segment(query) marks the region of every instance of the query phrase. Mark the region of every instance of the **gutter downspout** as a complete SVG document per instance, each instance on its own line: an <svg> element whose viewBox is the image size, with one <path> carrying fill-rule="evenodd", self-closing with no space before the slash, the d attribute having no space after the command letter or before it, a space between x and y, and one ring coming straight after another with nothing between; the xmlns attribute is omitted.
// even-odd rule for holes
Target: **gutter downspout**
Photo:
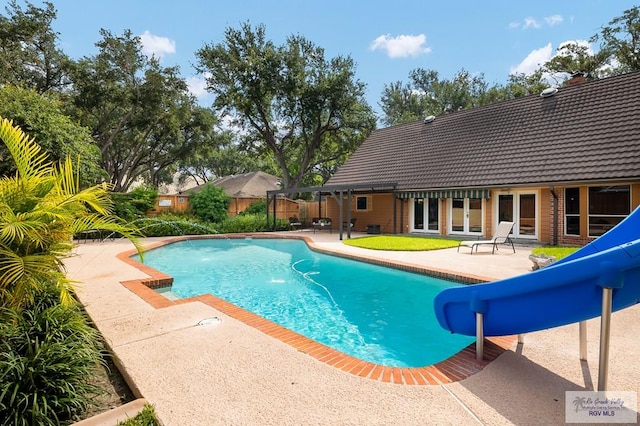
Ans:
<svg viewBox="0 0 640 426"><path fill-rule="evenodd" d="M558 204L558 196L555 191L554 186L550 186L550 191L552 195L554 200L553 215L553 240L552 245L557 246L558 242L558 209L559 211Z"/></svg>

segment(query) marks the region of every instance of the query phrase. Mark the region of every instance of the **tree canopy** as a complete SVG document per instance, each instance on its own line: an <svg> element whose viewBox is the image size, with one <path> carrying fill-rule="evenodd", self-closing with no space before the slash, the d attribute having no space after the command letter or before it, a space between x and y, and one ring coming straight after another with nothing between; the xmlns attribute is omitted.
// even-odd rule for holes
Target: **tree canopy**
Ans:
<svg viewBox="0 0 640 426"><path fill-rule="evenodd" d="M211 111L197 105L195 98L189 93L185 82L179 75L177 67L161 67L155 58L149 58L142 53L140 40L127 30L119 37L106 30L101 30L103 39L96 44L100 52L92 57L86 57L76 63L71 72L73 90L70 95L73 101L72 113L89 129L102 154L102 167L107 171L116 191L125 191L137 180L143 178L155 186L164 181L171 181L170 176L177 170L176 159L185 157L200 144L207 143L212 134L215 116Z"/></svg>
<svg viewBox="0 0 640 426"><path fill-rule="evenodd" d="M322 185L376 127L376 117L364 98L366 85L356 78L356 65L350 56L327 57L323 49L301 35L290 35L281 46L268 39L264 25L241 24L238 28L225 28L222 42L205 44L196 53L196 69L205 77L208 89L216 98L211 108L199 105L177 67L162 67L158 59L143 54L141 40L126 29L120 36L100 29L96 55L72 60L59 48L59 35L51 26L57 16L53 3L46 1L39 7L26 1L8 0L0 19L0 113L16 121L26 133L36 137L53 161L76 152L81 155L81 181L84 186L105 178L119 191L126 191L135 180L156 186L171 181L176 170L202 181L223 175L260 170L281 176L284 188ZM488 83L482 73L474 74L462 69L451 78L444 78L437 70L418 68L409 73L407 82L397 81L385 85L380 102L383 125L392 125L538 93L550 84L559 85L574 72L582 72L589 80L640 70L640 7L634 6L616 17L585 42L572 42L561 44L552 58L532 73L510 75L504 84ZM0 173L10 173L12 168L0 146Z"/></svg>
<svg viewBox="0 0 640 426"><path fill-rule="evenodd" d="M290 36L281 47L266 39L265 27L261 25L254 28L246 22L240 29L226 28L224 41L216 44L207 44L196 52L198 60L197 70L205 75L208 90L216 96L214 106L234 119L233 123L245 131L244 148L255 150L258 155L272 155L282 174L284 188L296 187L319 165L338 161L340 154L352 153L375 126L375 115L364 99L365 84L355 79L355 64L350 57L325 58L325 51L302 36Z"/></svg>
<svg viewBox="0 0 640 426"><path fill-rule="evenodd" d="M0 15L0 76L0 82L6 84L17 85L31 88L40 93L63 88L68 84L66 72L70 62L68 57L57 47L58 34L54 32L51 26L56 17L56 12L52 3L44 2L44 8L39 8L29 3L22 9L16 0L11 0L5 8L6 16Z"/></svg>
<svg viewBox="0 0 640 426"><path fill-rule="evenodd" d="M105 178L106 174L100 167L100 153L87 129L77 124L67 115L62 111L60 102L53 96L46 94L39 94L34 90L8 85L0 87L0 117L11 117L13 123L34 138L38 140L41 147L47 154L50 161L63 161L67 156L79 161L80 171L80 182L83 187L88 186ZM0 175L12 174L15 170L15 165L8 155L8 151L4 145L0 145Z"/></svg>

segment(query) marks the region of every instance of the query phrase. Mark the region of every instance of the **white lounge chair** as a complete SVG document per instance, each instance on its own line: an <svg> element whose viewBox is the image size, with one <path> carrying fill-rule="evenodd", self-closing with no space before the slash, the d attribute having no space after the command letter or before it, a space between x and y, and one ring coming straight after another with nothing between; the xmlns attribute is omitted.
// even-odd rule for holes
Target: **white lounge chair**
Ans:
<svg viewBox="0 0 640 426"><path fill-rule="evenodd" d="M478 240L460 241L458 248L458 253L461 246L471 248L471 253L472 255L475 247L477 253L479 245L492 245L492 253L493 255L498 248L498 244L511 244L514 254L515 252L515 248L513 242L509 236L511 233L515 222L508 222L504 221L499 223L497 228L493 236L490 240Z"/></svg>

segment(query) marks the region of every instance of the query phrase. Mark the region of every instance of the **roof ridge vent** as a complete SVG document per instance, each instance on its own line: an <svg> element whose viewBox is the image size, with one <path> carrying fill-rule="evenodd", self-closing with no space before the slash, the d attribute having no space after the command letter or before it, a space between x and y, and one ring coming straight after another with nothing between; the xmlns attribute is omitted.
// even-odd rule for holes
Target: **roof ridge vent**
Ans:
<svg viewBox="0 0 640 426"><path fill-rule="evenodd" d="M434 115L431 115L424 117L423 122L426 123L430 123L434 121L436 117Z"/></svg>
<svg viewBox="0 0 640 426"><path fill-rule="evenodd" d="M546 98L554 96L558 91L559 90L555 87L550 87L545 89L540 93L540 95L541 97Z"/></svg>

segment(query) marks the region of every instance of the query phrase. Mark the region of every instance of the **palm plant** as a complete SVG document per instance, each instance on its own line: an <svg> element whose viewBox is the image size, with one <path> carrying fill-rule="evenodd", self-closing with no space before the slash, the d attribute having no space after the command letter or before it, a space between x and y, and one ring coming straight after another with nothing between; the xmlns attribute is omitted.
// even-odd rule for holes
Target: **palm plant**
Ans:
<svg viewBox="0 0 640 426"><path fill-rule="evenodd" d="M0 177L0 304L19 307L33 300L33 294L47 283L53 283L60 293L61 302L68 303L71 299L72 282L64 275L63 259L73 247L73 237L76 233L92 230L104 230L119 234L131 240L140 253L141 249L136 238L140 235L136 228L123 222L112 214L113 205L107 184L96 185L85 189L80 189L78 176L74 173L73 163L69 158L57 165L48 161L46 154L34 140L28 137L9 120L0 117L0 135L16 165L16 175Z"/></svg>

